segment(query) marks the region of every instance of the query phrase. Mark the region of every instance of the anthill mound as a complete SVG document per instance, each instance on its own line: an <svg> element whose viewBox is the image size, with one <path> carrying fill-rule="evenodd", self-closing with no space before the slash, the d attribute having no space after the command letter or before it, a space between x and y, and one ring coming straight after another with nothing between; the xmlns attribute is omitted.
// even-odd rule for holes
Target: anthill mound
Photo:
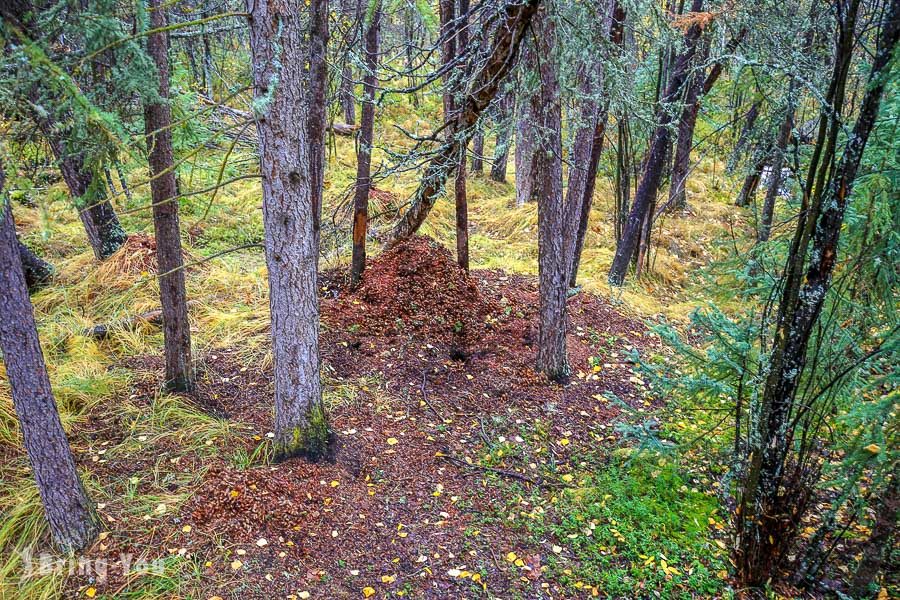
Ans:
<svg viewBox="0 0 900 600"><path fill-rule="evenodd" d="M499 307L481 294L475 281L455 261L451 253L438 243L426 237L416 236L379 255L367 267L362 285L358 289L342 298L343 308L352 312L356 323L367 329L391 332L402 335L413 333L432 340L467 339L481 334Z"/></svg>
<svg viewBox="0 0 900 600"><path fill-rule="evenodd" d="M140 274L145 273L155 273L157 269L156 260L156 241L154 237L143 233L128 235L126 240L119 249L108 258L103 264L106 269L116 273Z"/></svg>
<svg viewBox="0 0 900 600"><path fill-rule="evenodd" d="M137 275L156 274L158 270L156 250L157 244L154 236L143 233L136 233L128 236L125 242L107 259L101 263L99 270L104 273ZM182 257L184 263L189 263L196 259L183 248Z"/></svg>

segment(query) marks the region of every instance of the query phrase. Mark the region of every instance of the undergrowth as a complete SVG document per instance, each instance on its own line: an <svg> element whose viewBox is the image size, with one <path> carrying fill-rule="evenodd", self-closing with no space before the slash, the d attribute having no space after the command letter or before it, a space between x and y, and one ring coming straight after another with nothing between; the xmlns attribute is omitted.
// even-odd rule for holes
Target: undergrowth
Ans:
<svg viewBox="0 0 900 600"><path fill-rule="evenodd" d="M32 297L46 361L62 421L93 497L118 515L153 515L159 506L176 507L187 500L203 469L185 473L178 461L204 457L230 447L230 439L247 434L246 428L212 416L174 396L158 393L149 406L132 402L133 371L119 367L125 360L162 354L162 336L157 328L128 320L158 307L158 289L152 267L114 257L98 265L87 248L80 224L60 181L43 190L25 190L33 205L15 207L21 238L57 267L53 284ZM722 592L723 553L709 538L710 520L718 521L716 500L686 485L674 465L637 460L578 472L578 487L533 501L545 504L548 518L520 523L536 541L551 537L565 552L546 554L551 575L572 588L602 589L609 594L624 593L638 583L668 594L690 589L708 595ZM268 300L265 263L259 243L262 239L259 181L245 178L215 193L190 196L181 203L194 352L198 365L218 348L232 348L238 361L265 356L255 368L267 368ZM694 214L666 216L657 233L652 272L614 297L643 316L660 312L682 319L702 292L687 274L721 254L713 242L727 229L746 230L748 225L730 205L729 188L718 163L704 159L687 187ZM61 592L65 576L59 573L22 578L22 553L47 547L48 536L39 499L22 447L7 385L0 386L0 597L54 598ZM537 273L537 216L535 205L515 207L511 160L509 183L496 183L483 176L470 177L468 185L472 268L498 268L517 273ZM330 141L323 221L323 269L349 263L349 213L346 193L355 173L354 141L339 137ZM610 182L601 176L578 281L588 291L608 295L606 276L614 252ZM191 582L200 577L201 566L174 555L167 558L164 574L134 576L115 598L190 596ZM115 197L125 227L130 233L152 232L144 166L133 162L125 165L134 198ZM375 182L396 200L377 200L370 244L375 252L394 217L417 184L418 171ZM385 107L377 125L376 140L395 149L407 143L391 124L398 123L410 131L427 130L429 124L402 102ZM217 182L222 153L212 148L179 170L183 184L195 190ZM143 474L94 474L108 457L143 459L148 449L167 440L180 451L154 457ZM450 247L454 247L454 204L446 197L439 200L422 231ZM229 461L239 469L269 458L270 450L263 439L254 451L233 452ZM357 392L328 383L325 396L329 402L352 402ZM225 178L253 171L252 154L245 151L231 156L246 168L224 172ZM107 339L93 340L85 331L96 324L112 325ZM97 422L121 429L113 440L97 438ZM385 151L375 150L375 167L386 163ZM493 140L489 138L485 155L493 155Z"/></svg>

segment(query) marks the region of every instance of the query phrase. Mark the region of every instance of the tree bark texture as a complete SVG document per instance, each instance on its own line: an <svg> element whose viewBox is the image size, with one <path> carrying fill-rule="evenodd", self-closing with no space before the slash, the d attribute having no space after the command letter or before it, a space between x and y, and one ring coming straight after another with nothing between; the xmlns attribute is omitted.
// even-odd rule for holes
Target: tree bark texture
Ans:
<svg viewBox="0 0 900 600"><path fill-rule="evenodd" d="M148 146L148 156L153 214L163 325L166 385L172 390L186 392L195 388L191 356L191 339L179 221L179 203L171 129L171 111L168 103L169 89L168 41L166 31L148 35L147 50L156 67L159 79L158 98L151 98L145 101L144 115ZM150 24L152 29L161 29L167 25L163 0L150 0Z"/></svg>
<svg viewBox="0 0 900 600"><path fill-rule="evenodd" d="M783 181L782 172L784 167L785 155L793 127L794 119L794 106L792 100L788 98L788 104L772 152L770 177L761 213L759 227L757 235L757 242L767 241L770 237L775 205Z"/></svg>
<svg viewBox="0 0 900 600"><path fill-rule="evenodd" d="M349 125L356 125L356 120L355 97L354 91L352 66L347 62L343 67L341 73L341 78L340 97L345 123Z"/></svg>
<svg viewBox="0 0 900 600"><path fill-rule="evenodd" d="M693 136L700 107L700 95L703 81L699 73L695 73L686 84L686 95L678 124L673 163L670 180L670 186L668 204L670 209L683 209L687 207L686 192L686 182L690 169L690 156L693 143Z"/></svg>
<svg viewBox="0 0 900 600"><path fill-rule="evenodd" d="M0 219L0 345L11 389L14 408L18 418L27 454L38 488L54 544L64 553L83 550L91 544L100 531L100 523L93 505L82 484L60 419L43 358L32 308L20 260L11 208L7 201L2 201ZM0 188L3 182L2 168L0 170Z"/></svg>
<svg viewBox="0 0 900 600"><path fill-rule="evenodd" d="M33 293L48 283L52 277L54 272L53 266L49 263L45 261L24 244L17 240L18 251L28 291Z"/></svg>
<svg viewBox="0 0 900 600"><path fill-rule="evenodd" d="M561 103L555 62L552 58L555 45L555 30L550 16L542 11L535 20L534 52L530 53L530 66L539 72L540 86L529 99L536 132L535 151L531 165L533 182L532 200L538 203L538 260L540 307L539 340L535 367L553 381L565 381L570 373L566 350L566 304L568 279L565 226L565 208L563 200L562 174Z"/></svg>
<svg viewBox="0 0 900 600"><path fill-rule="evenodd" d="M362 30L362 21L364 17L364 8L359 0L340 0L340 10L344 18L352 20L353 26L348 32L341 73L341 78L338 94L346 125L356 125L356 115L353 68L350 60L354 50L353 46Z"/></svg>
<svg viewBox="0 0 900 600"><path fill-rule="evenodd" d="M39 126L53 152L85 230L88 241L97 260L105 260L127 241L127 236L119 221L114 209L106 197L102 182L95 179L95 175L86 167L81 156L67 151L65 143L56 129L46 118L38 118Z"/></svg>
<svg viewBox="0 0 900 600"><path fill-rule="evenodd" d="M211 36L208 31L206 23L201 25L201 30L203 50L203 81L207 96L210 100L215 100L215 89L213 75L213 70L211 44ZM205 18L211 17L213 13L209 0L202 0L203 9L201 15Z"/></svg>
<svg viewBox="0 0 900 600"><path fill-rule="evenodd" d="M516 206L522 206L533 199L533 185L534 187L532 164L535 151L535 138L537 134L535 130L532 102L524 101L518 103L515 118L515 145L514 156L515 176ZM523 47L521 60L523 64L530 64L534 62L532 55L535 51L529 43Z"/></svg>
<svg viewBox="0 0 900 600"><path fill-rule="evenodd" d="M327 90L328 80L326 51L329 36L328 21L329 15L328 0L311 0L307 5L309 9L309 45L308 54L309 110L306 123L310 155L309 175L314 219L313 224L316 266L316 271L318 266L321 217L324 190L325 144L325 136L327 128Z"/></svg>
<svg viewBox="0 0 900 600"><path fill-rule="evenodd" d="M702 69L695 72L686 85L686 92L678 126L673 165L670 181L670 190L668 206L673 209L683 209L687 207L686 192L686 183L690 170L690 156L693 145L694 132L700 110L702 99L709 93L724 70L725 64L724 58L713 63L707 74ZM746 34L746 29L742 29L727 45L726 54L734 51ZM705 61L709 54L709 42L704 45L700 62Z"/></svg>
<svg viewBox="0 0 900 600"><path fill-rule="evenodd" d="M734 148L728 162L728 167L729 171L733 170L734 166L739 162L745 147L751 136L758 118L761 105L761 100L754 100L747 112L744 118L744 122Z"/></svg>
<svg viewBox="0 0 900 600"><path fill-rule="evenodd" d="M745 176L741 189L735 202L735 206L742 207L748 206L754 201L760 180L767 161L765 153L761 152L755 160L750 170Z"/></svg>
<svg viewBox="0 0 900 600"><path fill-rule="evenodd" d="M472 148L471 171L474 174L483 174L483 162L485 138L483 129L479 128L478 132L474 136L472 142Z"/></svg>
<svg viewBox="0 0 900 600"><path fill-rule="evenodd" d="M366 30L364 41L366 73L363 84L363 101L361 113L361 126L358 139L357 176L354 197L354 212L352 238L353 248L351 272L351 287L357 286L362 279L366 261L366 244L369 194L371 187L371 159L374 127L375 95L377 84L376 72L378 64L379 31L382 14L381 1L378 0L372 14L372 18Z"/></svg>
<svg viewBox="0 0 900 600"><path fill-rule="evenodd" d="M328 31L322 29L320 14L327 8L322 0L314 0L308 5L287 0L248 0L250 42L252 57L255 116L260 145L266 261L268 269L275 390L275 455L281 459L296 455L318 457L326 452L329 434L322 400L319 361L319 310L317 285L318 231L322 179L324 122L312 106L319 99L316 79L324 68L324 54L320 54Z"/></svg>
<svg viewBox="0 0 900 600"><path fill-rule="evenodd" d="M469 268L468 212L466 180L467 180L467 144L462 144L458 161L454 190L455 204L456 230L457 260L458 265L468 272ZM465 52L468 46L468 24L469 0L458 0L456 19L454 54L449 57L454 60L457 55ZM456 111L455 102L451 109ZM450 92L455 93L456 89Z"/></svg>

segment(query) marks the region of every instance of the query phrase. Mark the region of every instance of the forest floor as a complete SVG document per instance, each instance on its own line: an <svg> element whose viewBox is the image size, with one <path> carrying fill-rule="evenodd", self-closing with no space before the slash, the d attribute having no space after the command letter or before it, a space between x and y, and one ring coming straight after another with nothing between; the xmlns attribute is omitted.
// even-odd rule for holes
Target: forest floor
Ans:
<svg viewBox="0 0 900 600"><path fill-rule="evenodd" d="M110 561L108 578L101 582L73 576L65 588L74 595L89 589L121 598L125 591L190 591L190 596L227 598L404 596L415 597L578 597L657 590L668 594L714 593L724 585L724 550L716 542L721 517L714 499L697 490L701 481L683 481L666 462L624 466L629 455L610 453L622 440L615 425L652 411L654 401L631 368L630 352L650 352L658 344L637 319L624 316L602 299L584 292L570 299L569 356L575 372L570 385L551 384L533 371L538 299L534 279L495 271L462 272L447 250L423 237L376 258L361 289L348 293L338 272L324 274L321 299L323 368L330 390L328 405L334 436L332 457L315 464L297 459L273 465L264 460L272 417L270 368L262 354L248 360L238 349L220 348L203 360L200 388L194 396L169 397L170 402L229 422L234 433L191 447L175 437L109 420L103 406L82 433L89 450L80 457L96 479L128 482L100 511L111 532L85 556ZM149 356L131 358L118 367L136 372L130 402L150 412L159 400L160 358ZM167 561L166 576L122 576L120 554ZM625 508L611 494L633 494L637 485L651 484ZM615 487L595 474L599 466L621 473ZM158 498L138 508L130 500L137 494ZM620 407L606 393L612 392L626 404Z"/></svg>
<svg viewBox="0 0 900 600"><path fill-rule="evenodd" d="M469 179L472 273L465 275L445 248L453 244L453 201L440 200L423 228L425 236L371 259L362 288L346 290L346 190L355 170L352 140L336 139L327 174L321 283L321 342L325 400L334 436L332 457L315 464L297 459L273 465L268 454L273 411L266 270L258 245L262 235L258 181L232 183L215 196L186 196L181 204L194 349L200 381L196 395L173 395L160 391L162 338L158 327L132 318L158 308L154 253L145 186L116 201L131 241L103 264L92 259L61 182L50 179L35 205L15 207L22 237L58 267L53 284L32 297L53 388L71 445L107 529L86 557L92 569L34 568L48 544L46 527L7 392L0 392L0 549L0 598L354 598L413 597L446 598L731 597L727 508L721 502L727 465L711 465L690 453L690 441L723 433L717 406L709 414L679 399L654 397L632 360L669 355L648 325L664 320L677 323L716 294L716 278L703 270L753 233L753 216L730 205L730 185L718 163L703 160L688 187L692 213L665 216L654 241L652 270L614 295L604 284L614 239L609 184L601 177L580 273L581 290L569 299L571 381L565 385L548 382L533 371L537 332L536 207L513 205L513 186L474 176ZM212 151L180 172L184 189L200 189L241 174L254 159L249 151L230 153L226 170ZM372 249L415 184L416 172L383 183L372 197ZM394 145L393 122L411 131L427 126L403 107L387 106L377 136ZM111 325L108 337L96 340L86 331L98 323ZM644 449L649 437L677 452ZM132 184L143 179L142 165L128 167Z"/></svg>

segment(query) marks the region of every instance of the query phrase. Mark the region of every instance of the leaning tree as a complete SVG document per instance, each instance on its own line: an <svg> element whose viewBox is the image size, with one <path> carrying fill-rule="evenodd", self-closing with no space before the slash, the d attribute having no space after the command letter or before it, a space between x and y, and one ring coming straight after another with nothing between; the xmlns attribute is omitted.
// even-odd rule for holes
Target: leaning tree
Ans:
<svg viewBox="0 0 900 600"><path fill-rule="evenodd" d="M92 543L100 531L100 523L93 504L85 490L77 470L58 412L45 365L22 265L9 201L4 198L0 207L0 346L27 455L34 474L54 544L63 552L80 551ZM0 164L0 194L3 188L5 174Z"/></svg>

